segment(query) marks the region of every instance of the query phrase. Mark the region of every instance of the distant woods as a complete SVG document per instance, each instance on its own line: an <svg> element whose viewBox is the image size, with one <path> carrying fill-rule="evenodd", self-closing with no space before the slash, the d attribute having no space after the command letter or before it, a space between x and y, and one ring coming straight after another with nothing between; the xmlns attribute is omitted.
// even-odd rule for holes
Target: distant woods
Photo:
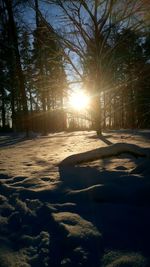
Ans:
<svg viewBox="0 0 150 267"><path fill-rule="evenodd" d="M90 125L99 133L106 128L150 128L150 36L148 11L150 6L143 1L125 0L127 1L109 0L102 1L96 0L83 1L41 0L26 0L22 1L12 0L0 0L0 126L1 130L8 130L11 126L14 131L26 131L27 134L30 130L44 132L66 129L69 125L67 121L66 104L70 81L78 82L84 87L91 98L91 106L88 112L88 120L92 121ZM81 120L72 116L69 127L80 128ZM55 18L53 23L47 12L49 9ZM22 12L26 8L26 18L22 18ZM28 14L28 9L32 10L31 15Z"/></svg>
<svg viewBox="0 0 150 267"><path fill-rule="evenodd" d="M32 30L28 25L24 25L21 19L22 8L29 3L26 1L23 5L23 1L17 1L1 0L1 9L0 28L1 32L0 39L0 52L1 56L0 65L0 83L1 105L1 127L5 129L11 122L13 130L24 130L28 132L29 130L46 131L55 128L56 120L60 119L60 123L63 127L63 99L66 94L67 85L66 76L64 68L64 60L61 51L61 47L52 26L47 28L46 23L40 15L40 12L38 8L38 1L34 2L35 26Z"/></svg>

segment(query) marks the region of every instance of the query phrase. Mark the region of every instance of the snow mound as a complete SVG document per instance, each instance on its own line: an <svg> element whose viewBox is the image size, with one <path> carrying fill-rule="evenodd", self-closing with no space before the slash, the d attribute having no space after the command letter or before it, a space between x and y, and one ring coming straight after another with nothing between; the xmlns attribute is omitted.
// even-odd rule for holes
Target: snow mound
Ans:
<svg viewBox="0 0 150 267"><path fill-rule="evenodd" d="M118 251L112 251L107 253L106 253L103 258L103 262L102 267L120 267L124 266L129 267L148 267L147 262L147 260L139 253L124 253L124 254Z"/></svg>
<svg viewBox="0 0 150 267"><path fill-rule="evenodd" d="M69 157L63 160L60 164L60 166L75 165L84 162L93 161L98 159L107 157L116 156L123 153L128 153L133 155L137 157L150 157L150 149L148 148L143 148L138 146L134 144L121 143L117 143L107 147L103 147L86 152L81 153L69 156Z"/></svg>
<svg viewBox="0 0 150 267"><path fill-rule="evenodd" d="M67 236L72 239L78 239L81 241L80 239L84 240L86 243L90 238L90 242L92 238L95 239L96 239L101 237L101 235L97 229L92 224L92 223L87 221L82 218L77 214L72 213L68 212L60 212L58 213L53 213L54 220L60 224L66 231L67 232Z"/></svg>
<svg viewBox="0 0 150 267"><path fill-rule="evenodd" d="M129 173L133 174L141 174L146 175L150 174L150 159L145 159L147 160L144 160L136 167Z"/></svg>
<svg viewBox="0 0 150 267"><path fill-rule="evenodd" d="M61 231L61 236L63 232L65 243L62 243L62 245L70 256L71 260L70 264L74 266L95 266L95 265L100 259L103 252L103 248L102 235L94 225L77 214L69 212L61 212L57 213L53 213L54 220L59 224ZM80 254L79 260L78 258L77 254ZM73 263L73 258L76 261L74 262ZM76 262L77 265L75 265L75 262Z"/></svg>

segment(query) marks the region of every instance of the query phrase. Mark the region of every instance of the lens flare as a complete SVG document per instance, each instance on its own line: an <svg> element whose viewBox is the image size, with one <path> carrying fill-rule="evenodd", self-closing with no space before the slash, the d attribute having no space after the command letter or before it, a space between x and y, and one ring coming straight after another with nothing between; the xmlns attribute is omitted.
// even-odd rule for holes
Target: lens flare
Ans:
<svg viewBox="0 0 150 267"><path fill-rule="evenodd" d="M69 98L69 106L70 106L75 109L78 110L82 110L87 108L89 104L90 101L89 100L88 94L87 96L85 93L80 91L81 92L73 92Z"/></svg>

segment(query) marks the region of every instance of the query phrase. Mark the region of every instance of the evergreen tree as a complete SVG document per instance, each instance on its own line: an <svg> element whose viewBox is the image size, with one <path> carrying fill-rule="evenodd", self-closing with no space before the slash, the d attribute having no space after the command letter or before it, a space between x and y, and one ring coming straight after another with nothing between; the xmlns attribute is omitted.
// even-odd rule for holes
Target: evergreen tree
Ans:
<svg viewBox="0 0 150 267"><path fill-rule="evenodd" d="M122 120L122 124L118 122L118 126L133 128L137 126L138 115L137 112L137 102L139 86L142 75L144 64L144 60L142 47L140 41L140 37L131 30L129 29L125 29L116 35L114 54L113 67L114 83L114 87L120 88L115 96L115 100L117 100L117 106L114 106L114 114L118 113L118 109L120 106L120 113L121 117L117 119L120 121Z"/></svg>
<svg viewBox="0 0 150 267"><path fill-rule="evenodd" d="M19 49L18 32L17 28L14 14L14 10L13 6L14 2L10 0L3 0L2 2L7 14L8 30L9 41L11 48L12 58L13 56L14 60L12 68L14 79L16 78L16 83L18 87L18 97L19 103L18 103L23 115L22 118L23 127L26 129L26 133L28 134L28 109L26 91L25 86L25 82L22 68L21 61L20 53ZM15 114L14 110L12 111L12 115L13 117L14 112ZM15 109L14 104L13 102L13 107L12 109ZM14 96L12 98L14 102ZM14 95L14 93L13 91L12 95Z"/></svg>
<svg viewBox="0 0 150 267"><path fill-rule="evenodd" d="M34 32L33 54L34 72L34 78L35 84L39 98L41 103L41 107L43 111L59 108L63 106L63 102L64 92L66 84L66 77L63 64L63 59L59 42L57 38L54 30L52 27L48 27L44 20L39 15L38 5L38 1L35 1L36 11L36 28Z"/></svg>
<svg viewBox="0 0 150 267"><path fill-rule="evenodd" d="M20 52L22 67L23 72L25 79L26 95L27 93L28 105L30 112L31 110L32 112L35 107L35 104L36 102L34 98L35 94L36 96L36 91L33 84L32 73L33 69L32 58L32 50L30 38L29 33L25 28L21 29L20 46Z"/></svg>
<svg viewBox="0 0 150 267"><path fill-rule="evenodd" d="M4 128L10 123L10 118L9 118L10 114L9 114L11 109L11 114L13 114L14 108L14 93L13 95L14 90L13 86L14 84L15 74L13 77L13 63L14 61L12 45L9 38L8 23L7 15L3 1L1 1L0 4L1 15L0 20L0 92L1 100L0 104L1 116L1 126ZM9 121L5 121L8 117Z"/></svg>

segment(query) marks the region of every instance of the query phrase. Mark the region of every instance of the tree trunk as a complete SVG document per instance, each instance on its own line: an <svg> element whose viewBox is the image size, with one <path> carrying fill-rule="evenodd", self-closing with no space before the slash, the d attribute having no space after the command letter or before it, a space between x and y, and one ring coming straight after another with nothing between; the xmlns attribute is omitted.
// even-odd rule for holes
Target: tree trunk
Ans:
<svg viewBox="0 0 150 267"><path fill-rule="evenodd" d="M35 5L36 19L36 27L39 27L39 13L38 15L39 11L39 7L38 0L35 0Z"/></svg>
<svg viewBox="0 0 150 267"><path fill-rule="evenodd" d="M1 91L2 93L2 100L1 98L2 104L2 128L5 128L6 124L6 116L5 103L5 92L3 87Z"/></svg>
<svg viewBox="0 0 150 267"><path fill-rule="evenodd" d="M106 95L104 91L103 96L103 103L104 101L103 110L103 129L106 129Z"/></svg>
<svg viewBox="0 0 150 267"><path fill-rule="evenodd" d="M100 103L100 99L99 95L97 95L93 97L92 109L93 117L94 125L94 129L97 133L97 135L100 135L101 133L101 110Z"/></svg>
<svg viewBox="0 0 150 267"><path fill-rule="evenodd" d="M27 136L28 134L28 112L27 99L25 89L25 84L24 77L22 69L20 56L18 44L18 36L15 22L13 12L12 5L12 1L10 0L5 0L6 7L8 15L9 25L9 31L12 44L14 49L14 53L16 62L16 73L18 78L20 95L21 95L21 102L23 110L23 115L24 125L26 132Z"/></svg>

